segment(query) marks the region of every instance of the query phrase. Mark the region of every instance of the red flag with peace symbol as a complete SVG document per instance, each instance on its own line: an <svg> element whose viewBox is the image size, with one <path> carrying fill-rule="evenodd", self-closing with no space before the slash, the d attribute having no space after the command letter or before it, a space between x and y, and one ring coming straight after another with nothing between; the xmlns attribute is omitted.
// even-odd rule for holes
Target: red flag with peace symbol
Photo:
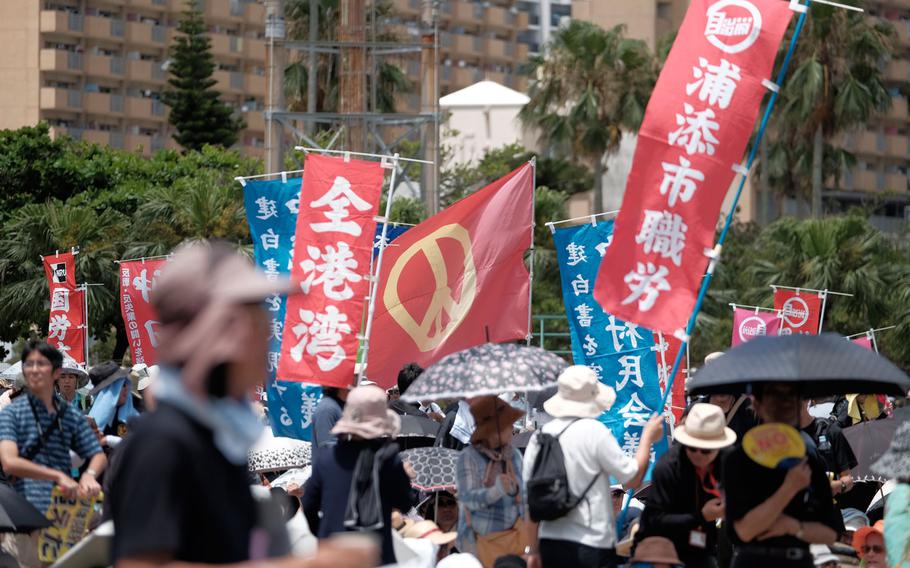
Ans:
<svg viewBox="0 0 910 568"><path fill-rule="evenodd" d="M528 163L479 191L463 199L396 238L392 247L386 249L377 288L375 315L369 346L367 376L387 389L395 383L400 368L411 361L426 367L448 354L487 342L500 342L525 338L529 332L529 274L524 262L524 254L532 245L534 168Z"/></svg>

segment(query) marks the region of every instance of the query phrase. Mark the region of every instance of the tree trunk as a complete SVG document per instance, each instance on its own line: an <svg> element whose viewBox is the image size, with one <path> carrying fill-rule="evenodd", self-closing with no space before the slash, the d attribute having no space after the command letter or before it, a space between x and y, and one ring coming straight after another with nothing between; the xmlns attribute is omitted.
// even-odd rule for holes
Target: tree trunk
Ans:
<svg viewBox="0 0 910 568"><path fill-rule="evenodd" d="M823 213L822 208L822 173L823 151L823 137L820 125L815 131L813 143L812 170L812 182L811 211L812 217L817 219L821 217Z"/></svg>
<svg viewBox="0 0 910 568"><path fill-rule="evenodd" d="M594 168L594 179L593 214L604 213L603 185L604 165L603 166L602 155L595 161Z"/></svg>

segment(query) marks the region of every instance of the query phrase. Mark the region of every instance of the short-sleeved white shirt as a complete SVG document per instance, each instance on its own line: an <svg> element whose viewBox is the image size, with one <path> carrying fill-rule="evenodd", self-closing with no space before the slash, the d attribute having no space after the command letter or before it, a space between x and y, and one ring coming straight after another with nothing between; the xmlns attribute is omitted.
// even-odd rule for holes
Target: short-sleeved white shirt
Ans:
<svg viewBox="0 0 910 568"><path fill-rule="evenodd" d="M596 419L581 419L572 424L559 439L563 451L570 491L576 496L581 494L595 476L600 472L600 476L580 504L564 517L553 521L542 521L539 525L539 538L564 540L602 549L615 548L615 523L610 495L610 476L622 483L629 482L638 472L637 461L623 453L609 429ZM534 434L526 450L523 463L524 479L530 478L539 446ZM540 431L556 436L574 419L569 418L557 418L542 427Z"/></svg>

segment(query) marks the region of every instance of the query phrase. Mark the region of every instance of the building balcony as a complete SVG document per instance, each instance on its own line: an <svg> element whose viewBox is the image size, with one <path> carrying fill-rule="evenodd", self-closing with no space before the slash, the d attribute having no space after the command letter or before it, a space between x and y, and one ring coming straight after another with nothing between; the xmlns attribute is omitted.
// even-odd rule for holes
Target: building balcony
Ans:
<svg viewBox="0 0 910 568"><path fill-rule="evenodd" d="M451 84L454 91L471 85L479 81L483 80L484 75L483 70L476 68L452 68L451 79Z"/></svg>
<svg viewBox="0 0 910 568"><path fill-rule="evenodd" d="M906 82L910 81L910 62L902 59L896 59L889 62L885 70L885 79L892 82Z"/></svg>
<svg viewBox="0 0 910 568"><path fill-rule="evenodd" d="M163 84L167 78L167 72L161 68L161 63L156 61L142 60L127 60L127 77L130 81L157 84Z"/></svg>
<svg viewBox="0 0 910 568"><path fill-rule="evenodd" d="M877 191L879 177L883 180L883 176L879 176L876 172L872 171L855 169L845 175L843 182L845 188L849 190L868 192L873 192Z"/></svg>
<svg viewBox="0 0 910 568"><path fill-rule="evenodd" d="M260 62L266 62L267 46L267 42L263 40L245 38L243 42L245 45L245 54L248 59Z"/></svg>
<svg viewBox="0 0 910 568"><path fill-rule="evenodd" d="M144 46L161 48L166 47L169 37L168 30L165 26L159 25L147 24L139 22L129 22L127 25L126 38L129 43Z"/></svg>
<svg viewBox="0 0 910 568"><path fill-rule="evenodd" d="M245 85L244 74L240 72L232 72L220 70L216 70L213 74L213 78L217 81L215 88L222 93L237 94L243 94L245 90Z"/></svg>
<svg viewBox="0 0 910 568"><path fill-rule="evenodd" d="M148 135L128 133L125 137L125 149L132 152L138 152L145 157L149 157L155 152L166 147L166 139L161 135L156 135L152 136Z"/></svg>
<svg viewBox="0 0 910 568"><path fill-rule="evenodd" d="M78 111L82 109L82 92L74 89L67 89L51 87L42 87L40 91L40 106L41 110L47 110Z"/></svg>
<svg viewBox="0 0 910 568"><path fill-rule="evenodd" d="M264 5L260 3L249 3L245 5L245 11L244 18L247 23L258 25L264 25L266 18L266 11Z"/></svg>
<svg viewBox="0 0 910 568"><path fill-rule="evenodd" d="M82 34L85 22L83 17L78 14L74 14L62 11L48 10L41 10L39 20L39 28L42 33L58 34L65 35L78 36Z"/></svg>
<svg viewBox="0 0 910 568"><path fill-rule="evenodd" d="M491 38L486 39L487 45L486 56L511 62L517 60L522 61L527 58L528 48L525 44Z"/></svg>
<svg viewBox="0 0 910 568"><path fill-rule="evenodd" d="M143 8L156 11L164 11L170 8L168 0L127 0L130 7ZM122 4L124 0L120 0Z"/></svg>
<svg viewBox="0 0 910 568"><path fill-rule="evenodd" d="M476 25L484 20L485 10L482 4L477 4L461 1L452 1L452 19L453 23L458 24Z"/></svg>
<svg viewBox="0 0 910 568"><path fill-rule="evenodd" d="M40 68L43 71L50 71L62 73L66 73L81 74L83 67L83 54L64 50L50 49L42 49L39 56Z"/></svg>
<svg viewBox="0 0 910 568"><path fill-rule="evenodd" d="M902 96L893 97L891 106L886 115L887 118L892 120L905 121L910 117L910 113L908 113L908 102L906 97Z"/></svg>
<svg viewBox="0 0 910 568"><path fill-rule="evenodd" d="M245 87L244 94L257 97L261 99L265 98L267 94L267 77L258 75L248 74L245 77Z"/></svg>
<svg viewBox="0 0 910 568"><path fill-rule="evenodd" d="M265 132L265 125L264 112L260 110L247 112L242 114L242 117L246 124L246 130L261 132Z"/></svg>
<svg viewBox="0 0 910 568"><path fill-rule="evenodd" d="M479 36L458 34L448 34L447 44L444 48L453 55L453 59L457 59L465 57L480 57L484 52L484 38Z"/></svg>
<svg viewBox="0 0 910 568"><path fill-rule="evenodd" d="M84 29L85 35L92 38L110 41L122 41L125 34L126 25L123 20L96 16L86 16L85 19Z"/></svg>
<svg viewBox="0 0 910 568"><path fill-rule="evenodd" d="M93 54L88 54L85 58L85 65L84 69L87 75L103 78L114 79L120 79L124 78L126 66L123 57L115 57Z"/></svg>
<svg viewBox="0 0 910 568"><path fill-rule="evenodd" d="M883 191L904 193L908 192L908 176L898 173L890 173L885 175Z"/></svg>
<svg viewBox="0 0 910 568"><path fill-rule="evenodd" d="M211 42L211 48L212 52L216 57L239 58L243 56L243 38L236 36L229 36L225 34L219 34L213 33L209 35Z"/></svg>
<svg viewBox="0 0 910 568"><path fill-rule="evenodd" d="M422 0L394 0L393 7L394 5L394 12L399 15L411 17L420 16L422 12Z"/></svg>
<svg viewBox="0 0 910 568"><path fill-rule="evenodd" d="M906 160L910 155L908 152L908 137L905 135L887 135L885 138L886 154L890 157Z"/></svg>
<svg viewBox="0 0 910 568"><path fill-rule="evenodd" d="M513 12L509 9L495 6L486 7L486 14L483 21L486 26L511 31L517 29L526 29L528 26L528 16L527 12Z"/></svg>
<svg viewBox="0 0 910 568"><path fill-rule="evenodd" d="M910 21L900 20L893 20L891 22L897 33L898 39L898 43L904 46L910 46Z"/></svg>
<svg viewBox="0 0 910 568"><path fill-rule="evenodd" d="M84 103L83 107L86 112L101 115L112 115L119 116L123 115L124 109L124 98L121 94L103 93L84 93L83 99Z"/></svg>
<svg viewBox="0 0 910 568"><path fill-rule="evenodd" d="M206 22L212 21L235 22L242 20L245 14L245 6L238 1L234 0L208 0L204 2L203 12Z"/></svg>
<svg viewBox="0 0 910 568"><path fill-rule="evenodd" d="M154 99L139 97L125 97L125 112L127 117L132 120L137 120L162 122L166 119L167 113L167 107L160 101Z"/></svg>
<svg viewBox="0 0 910 568"><path fill-rule="evenodd" d="M882 154L885 150L885 141L884 136L871 131L864 130L856 133L851 133L845 137L844 146L846 149L854 153L876 156Z"/></svg>

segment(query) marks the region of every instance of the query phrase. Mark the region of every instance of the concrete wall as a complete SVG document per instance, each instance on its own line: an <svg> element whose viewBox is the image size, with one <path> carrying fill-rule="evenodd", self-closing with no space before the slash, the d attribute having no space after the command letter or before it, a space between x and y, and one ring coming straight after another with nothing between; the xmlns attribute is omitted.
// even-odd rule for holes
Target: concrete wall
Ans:
<svg viewBox="0 0 910 568"><path fill-rule="evenodd" d="M517 106L497 106L495 107L451 107L446 109L447 115L446 127L443 131L443 143L454 149L451 163L467 163L479 160L490 150L512 143L519 142L532 149L534 143L527 144L519 121L517 117L521 107Z"/></svg>
<svg viewBox="0 0 910 568"><path fill-rule="evenodd" d="M39 29L40 3L33 0L1 0L0 5L0 34L4 39L4 44L0 49L0 129L18 128L25 125L33 125L38 121L39 111L39 49Z"/></svg>

